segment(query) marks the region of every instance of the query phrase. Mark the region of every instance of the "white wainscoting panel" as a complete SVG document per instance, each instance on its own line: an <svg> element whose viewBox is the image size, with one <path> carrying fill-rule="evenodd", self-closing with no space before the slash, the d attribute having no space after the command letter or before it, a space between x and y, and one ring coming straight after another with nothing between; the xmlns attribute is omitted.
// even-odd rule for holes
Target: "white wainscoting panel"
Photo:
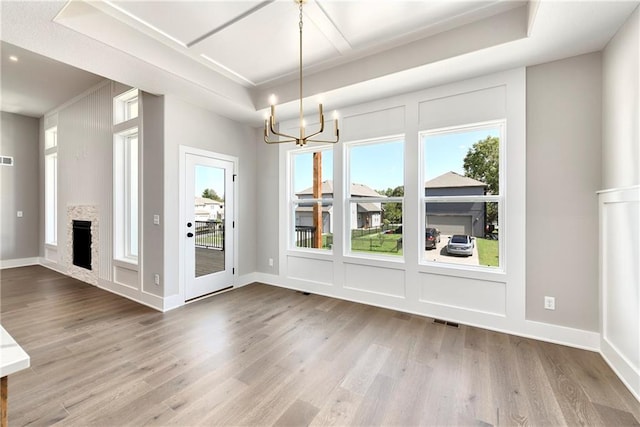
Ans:
<svg viewBox="0 0 640 427"><path fill-rule="evenodd" d="M433 129L459 125L463 123L475 123L506 118L506 86L497 87L477 90L425 101L419 104L419 123L420 129Z"/></svg>
<svg viewBox="0 0 640 427"><path fill-rule="evenodd" d="M428 303L466 309L486 313L501 315L506 315L506 284L504 283L424 273L420 273L420 302Z"/></svg>
<svg viewBox="0 0 640 427"><path fill-rule="evenodd" d="M396 107L387 108L380 110L346 116L343 121L341 132L341 140L350 141L400 134L405 131L405 105Z"/></svg>
<svg viewBox="0 0 640 427"><path fill-rule="evenodd" d="M637 398L640 398L640 186L628 189L612 190L600 193L601 285L602 352L606 359Z"/></svg>
<svg viewBox="0 0 640 427"><path fill-rule="evenodd" d="M288 267L287 269L289 278L302 280L330 286L332 286L334 281L333 274L333 261L322 260L311 258L289 256L287 257Z"/></svg>
<svg viewBox="0 0 640 427"><path fill-rule="evenodd" d="M53 246L45 245L44 250L44 257L47 261L55 263L59 263L59 255L58 248Z"/></svg>
<svg viewBox="0 0 640 427"><path fill-rule="evenodd" d="M114 282L117 284L126 286L130 288L138 290L139 287L138 282L138 271L117 265L114 265Z"/></svg>
<svg viewBox="0 0 640 427"><path fill-rule="evenodd" d="M345 284L344 288L370 293L401 298L405 298L406 294L405 287L405 271L359 264L354 264L344 263Z"/></svg>

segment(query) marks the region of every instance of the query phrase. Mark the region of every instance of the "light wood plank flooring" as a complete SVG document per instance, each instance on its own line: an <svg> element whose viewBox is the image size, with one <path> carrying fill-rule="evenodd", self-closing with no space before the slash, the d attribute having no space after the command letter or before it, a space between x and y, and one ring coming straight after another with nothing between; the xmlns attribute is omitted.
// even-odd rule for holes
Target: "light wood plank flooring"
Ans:
<svg viewBox="0 0 640 427"><path fill-rule="evenodd" d="M32 357L32 368L9 377L9 422L11 426L35 425L114 426L171 425L368 425L602 425L607 426L638 425L640 406L598 354L465 326L458 328L433 323L431 319L255 283L163 314L41 267L25 267L1 271L1 323Z"/></svg>

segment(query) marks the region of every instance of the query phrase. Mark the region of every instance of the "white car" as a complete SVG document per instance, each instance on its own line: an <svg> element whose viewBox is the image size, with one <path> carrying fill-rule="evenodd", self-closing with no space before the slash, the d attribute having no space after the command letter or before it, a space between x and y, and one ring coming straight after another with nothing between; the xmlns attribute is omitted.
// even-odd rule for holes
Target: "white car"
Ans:
<svg viewBox="0 0 640 427"><path fill-rule="evenodd" d="M474 243L474 238L468 235L455 235L451 236L447 245L447 253L451 255L458 255L469 256L473 255Z"/></svg>

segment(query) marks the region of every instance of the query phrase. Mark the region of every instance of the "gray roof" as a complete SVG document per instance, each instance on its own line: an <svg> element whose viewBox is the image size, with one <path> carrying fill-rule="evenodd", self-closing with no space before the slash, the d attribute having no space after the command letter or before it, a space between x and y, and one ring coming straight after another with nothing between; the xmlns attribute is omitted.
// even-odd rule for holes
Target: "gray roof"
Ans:
<svg viewBox="0 0 640 427"><path fill-rule="evenodd" d="M469 177L463 176L455 172L451 171L430 180L425 183L425 188L450 188L473 187L487 187L487 184Z"/></svg>
<svg viewBox="0 0 640 427"><path fill-rule="evenodd" d="M358 203L357 206L357 211L360 212L381 212L381 208L380 203Z"/></svg>
<svg viewBox="0 0 640 427"><path fill-rule="evenodd" d="M366 185L354 183L355 184L351 184L351 196L360 197L387 197L384 195L380 194ZM334 190L333 187L333 180L326 180L322 182L322 195L333 195ZM313 195L313 187L308 188L296 193L297 196L306 195Z"/></svg>

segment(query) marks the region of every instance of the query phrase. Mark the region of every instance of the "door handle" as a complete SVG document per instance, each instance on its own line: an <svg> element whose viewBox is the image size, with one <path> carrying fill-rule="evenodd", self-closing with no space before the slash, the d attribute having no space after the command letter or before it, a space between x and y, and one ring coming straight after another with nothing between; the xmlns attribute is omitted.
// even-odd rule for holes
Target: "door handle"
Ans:
<svg viewBox="0 0 640 427"><path fill-rule="evenodd" d="M187 237L189 237L189 238L193 237L193 233L189 232L187 233Z"/></svg>

